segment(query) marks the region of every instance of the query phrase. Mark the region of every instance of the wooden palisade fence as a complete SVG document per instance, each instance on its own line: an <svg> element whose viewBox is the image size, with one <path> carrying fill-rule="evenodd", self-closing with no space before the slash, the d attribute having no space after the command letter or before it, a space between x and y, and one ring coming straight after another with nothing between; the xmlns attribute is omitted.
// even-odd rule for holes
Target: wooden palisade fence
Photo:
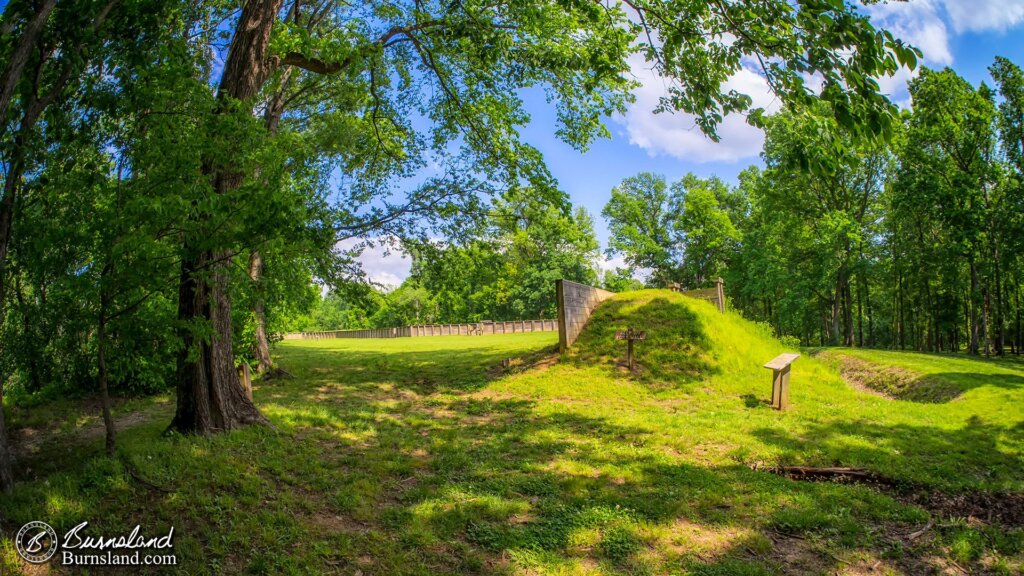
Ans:
<svg viewBox="0 0 1024 576"><path fill-rule="evenodd" d="M283 334L283 340L299 339L364 338L392 338L461 335L486 335L558 331L558 321L551 319L533 320L499 321L484 321L476 323L450 324L431 324L400 327L354 330L322 331L306 332Z"/></svg>
<svg viewBox="0 0 1024 576"><path fill-rule="evenodd" d="M687 290L680 289L678 284L671 286L671 289L684 295L690 297L708 301L715 305L723 314L725 309L724 281L720 277L716 279L714 287L705 289Z"/></svg>

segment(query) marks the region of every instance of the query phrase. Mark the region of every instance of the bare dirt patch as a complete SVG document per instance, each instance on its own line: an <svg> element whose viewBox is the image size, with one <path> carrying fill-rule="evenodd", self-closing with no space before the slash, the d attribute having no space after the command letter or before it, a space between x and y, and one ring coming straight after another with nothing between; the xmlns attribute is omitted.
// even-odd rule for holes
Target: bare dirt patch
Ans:
<svg viewBox="0 0 1024 576"><path fill-rule="evenodd" d="M57 427L44 428L40 427L25 427L11 430L11 445L16 457L21 458L32 458L40 454L47 445L57 442L89 443L105 436L105 429L102 419L95 419L69 433L64 433ZM149 409L132 412L115 417L114 422L115 430L120 431L149 421L164 414L162 410Z"/></svg>
<svg viewBox="0 0 1024 576"><path fill-rule="evenodd" d="M558 363L560 359L559 353L551 349L545 349L525 356L504 359L498 364L488 369L486 375L488 380L494 380L509 375L534 370L538 370L543 371Z"/></svg>
<svg viewBox="0 0 1024 576"><path fill-rule="evenodd" d="M350 518L340 515L325 513L317 513L308 518L309 524L318 528L328 533L341 533L358 534L368 532L370 527Z"/></svg>
<svg viewBox="0 0 1024 576"><path fill-rule="evenodd" d="M923 507L937 517L949 519L956 518L976 519L988 523L997 523L1010 527L1024 527L1024 493L1005 491L994 492L978 491L967 491L955 494L949 494L922 486L916 486L863 469L838 467L824 468L791 466L772 468L766 470L795 480L844 483L853 483L870 486L908 504Z"/></svg>
<svg viewBox="0 0 1024 576"><path fill-rule="evenodd" d="M988 523L994 522L1011 527L1024 527L1024 494L1013 492L988 492L973 491L957 494L947 494L936 492L914 495L906 500L924 507L942 518L959 518L976 519Z"/></svg>
<svg viewBox="0 0 1024 576"><path fill-rule="evenodd" d="M17 427L10 430L10 444L16 463L16 475L21 480L44 477L50 473L66 467L68 462L80 461L85 455L102 452L106 430L97 403L95 409L90 405L83 411L85 416L74 416L42 425ZM162 401L154 405L115 416L114 425L118 434L126 430L159 418L170 420L170 413L173 408L169 401Z"/></svg>

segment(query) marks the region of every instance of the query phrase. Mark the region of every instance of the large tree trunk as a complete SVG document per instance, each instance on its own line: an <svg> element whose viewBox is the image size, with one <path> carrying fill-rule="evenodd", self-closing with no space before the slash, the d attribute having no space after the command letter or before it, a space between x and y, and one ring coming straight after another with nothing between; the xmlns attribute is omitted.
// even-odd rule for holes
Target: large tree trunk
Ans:
<svg viewBox="0 0 1024 576"><path fill-rule="evenodd" d="M11 492L14 484L13 473L13 455L9 448L6 429L5 415L3 409L3 395L4 379L0 377L0 491L7 493Z"/></svg>
<svg viewBox="0 0 1024 576"><path fill-rule="evenodd" d="M234 364L231 337L232 332L227 283L229 254L225 252L206 252L197 258L190 258L183 261L179 297L179 318L200 319L210 322L212 335L206 339L185 328L183 336L185 347L178 359L177 408L171 427L181 432L209 434L227 430L250 424L267 422L242 389Z"/></svg>
<svg viewBox="0 0 1024 576"><path fill-rule="evenodd" d="M9 125L7 115L8 110L18 83L22 77L26 66L46 25L48 19L56 4L56 0L45 0L38 8L26 25L7 64L0 74L0 123L0 130L6 130ZM9 3L4 13L6 22L11 22L14 16L6 13L13 10Z"/></svg>
<svg viewBox="0 0 1024 576"><path fill-rule="evenodd" d="M257 373L267 373L273 368L272 360L269 349L269 343L266 325L265 304L258 285L263 273L263 261L261 253L257 250L253 250L250 255L248 275L255 286L256 293L253 299L253 312L256 324L255 335L255 341L253 347L253 353L257 362Z"/></svg>
<svg viewBox="0 0 1024 576"><path fill-rule="evenodd" d="M111 413L111 406L108 383L108 372L106 364L106 317L107 313L106 296L101 297L104 301L101 308L98 324L97 337L97 363L101 397L102 414L105 428L105 451L108 456L113 456L115 451L115 441L116 433Z"/></svg>
<svg viewBox="0 0 1024 576"><path fill-rule="evenodd" d="M180 278L178 317L184 327L182 333L185 346L179 356L177 371L177 411L171 427L183 432L210 434L249 424L268 422L242 390L234 365L228 275L231 253L227 250L195 250L186 238ZM249 102L257 95L268 77L273 65L268 57L271 31L283 0L248 0L243 7L225 63L218 94L222 107L217 113L227 112L231 101ZM235 166L211 164L203 168L213 181L215 193L224 194L239 187L244 179ZM209 338L198 335L191 329L197 322L211 328Z"/></svg>

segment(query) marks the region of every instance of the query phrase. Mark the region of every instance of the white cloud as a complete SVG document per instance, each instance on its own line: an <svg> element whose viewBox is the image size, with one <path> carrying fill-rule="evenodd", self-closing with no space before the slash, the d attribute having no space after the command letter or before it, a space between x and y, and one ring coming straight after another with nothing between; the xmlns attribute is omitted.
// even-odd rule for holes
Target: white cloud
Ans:
<svg viewBox="0 0 1024 576"><path fill-rule="evenodd" d="M868 6L867 11L874 25L888 30L897 37L922 51L921 65L933 67L940 67L952 65L954 59L950 45L950 35L942 14L941 0L911 0L907 2L893 2ZM910 99L907 89L907 82L917 76L919 68L912 71L902 67L895 75L878 78L880 92L887 95L901 107L909 107Z"/></svg>
<svg viewBox="0 0 1024 576"><path fill-rule="evenodd" d="M662 98L668 91L669 82L659 75L642 58L634 57L631 61L632 72L642 85L633 92L637 99L619 121L624 125L629 142L645 150L652 156L664 154L683 160L696 162L735 161L756 156L761 152L764 136L760 130L747 124L744 115L733 114L726 117L717 127L721 141L717 143L707 138L696 125L694 115L682 113L653 113ZM725 84L725 90L734 89L753 98L752 107L777 108L777 104L764 79L750 68L743 68Z"/></svg>
<svg viewBox="0 0 1024 576"><path fill-rule="evenodd" d="M606 256L599 258L596 263L598 268L602 273L606 271L613 271L617 268L626 268L627 265L623 256L621 255L617 255L610 258Z"/></svg>
<svg viewBox="0 0 1024 576"><path fill-rule="evenodd" d="M409 276L411 269L411 258L396 249L378 243L373 246L364 248L357 259L370 280L390 288L397 288ZM338 248L345 250L357 245L358 241L354 239L338 242Z"/></svg>
<svg viewBox="0 0 1024 576"><path fill-rule="evenodd" d="M978 32L991 31L1004 32L1024 21L1024 0L943 0L946 11L953 26L957 32Z"/></svg>
<svg viewBox="0 0 1024 576"><path fill-rule="evenodd" d="M924 60L934 65L950 65L954 61L949 42L949 33L940 12L940 6L933 0L912 0L908 2L895 2L871 5L866 9L874 25L889 30L897 37L922 50Z"/></svg>

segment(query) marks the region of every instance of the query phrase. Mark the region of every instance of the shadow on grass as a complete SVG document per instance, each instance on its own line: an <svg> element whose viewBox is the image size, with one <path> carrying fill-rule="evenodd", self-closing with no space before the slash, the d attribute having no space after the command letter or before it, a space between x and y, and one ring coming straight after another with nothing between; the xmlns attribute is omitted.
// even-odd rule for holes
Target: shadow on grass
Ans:
<svg viewBox="0 0 1024 576"><path fill-rule="evenodd" d="M61 531L86 519L98 529L118 533L140 521L151 531L173 524L181 569L198 573L247 573L498 574L578 571L594 567L620 574L688 572L698 574L832 573L846 564L831 549L879 558L891 552L887 531L909 532L924 523L924 515L868 488L826 483L801 483L737 465L703 465L671 455L658 442L657 430L617 423L529 400L466 395L486 381L486 369L507 352L490 349L447 355L413 352L397 354L301 349L284 363L297 378L258 387L255 400L270 416L277 430L249 428L210 438L161 438L161 426L149 425L122 433L122 454L146 479L174 490L166 495L131 481L115 461L68 461L65 476L21 487L13 497L0 497L4 533L31 519L48 519ZM834 459L859 459L874 469L937 465L951 453L960 453L948 466L968 475L997 459L1006 467L1000 478L1020 477L1020 463L997 447L997 434L1021 434L976 422L957 432L925 427L889 428L858 422L812 427L801 437L763 429L757 435L794 457L815 442ZM894 561L919 574L916 552L904 552Z"/></svg>
<svg viewBox="0 0 1024 576"><path fill-rule="evenodd" d="M295 375L311 384L321 384L341 381L353 385L390 382L421 394L444 393L464 393L478 390L501 372L502 362L509 359L509 349L501 347L482 347L464 350L378 352L362 350L357 351L349 350L342 351L320 348L295 348L288 350L289 358L300 361L301 367L297 369ZM545 344L532 350L523 351L521 360L528 363L542 356L555 353L558 348ZM272 389L277 383L272 381L266 385Z"/></svg>
<svg viewBox="0 0 1024 576"><path fill-rule="evenodd" d="M846 547L874 546L868 525L896 517L909 521L918 517L895 510L893 501L863 488L821 484L802 484L737 465L710 467L678 462L654 450L641 450L653 441L649 430L567 412L540 413L535 402L515 399L459 398L430 407L393 406L391 394L381 398L345 402L340 418L353 433L366 429L360 421L371 414L373 435L368 444L341 440L323 430L324 421L303 413L305 407L332 403L312 394L296 403L297 412L278 419L289 434L308 435L338 457L332 468L359 471L347 474L334 485L340 495L327 502L321 514L354 518L359 524L357 549L383 540L389 544L374 557L373 570L388 573L413 573L412 557L442 572L512 573L512 567L553 571L577 562L601 564L612 573L690 571L695 573L766 574L785 564L790 570L818 573L839 567L839 562L796 539L789 546L801 548L795 556L779 557L772 540L782 534L827 536ZM352 554L338 558L343 568L366 570ZM303 491L317 492L319 483L311 478L296 477Z"/></svg>
<svg viewBox="0 0 1024 576"><path fill-rule="evenodd" d="M1024 464L1015 448L1024 445L1024 429L1021 425L1003 426L987 423L973 416L960 429L945 429L927 426L903 425L882 425L866 420L824 423L810 423L797 434L778 428L754 430L753 434L763 441L780 448L782 464L830 466L836 465L864 467L890 478L905 481L908 488L938 489L955 492L981 487L990 490L1020 491L1024 476Z"/></svg>

